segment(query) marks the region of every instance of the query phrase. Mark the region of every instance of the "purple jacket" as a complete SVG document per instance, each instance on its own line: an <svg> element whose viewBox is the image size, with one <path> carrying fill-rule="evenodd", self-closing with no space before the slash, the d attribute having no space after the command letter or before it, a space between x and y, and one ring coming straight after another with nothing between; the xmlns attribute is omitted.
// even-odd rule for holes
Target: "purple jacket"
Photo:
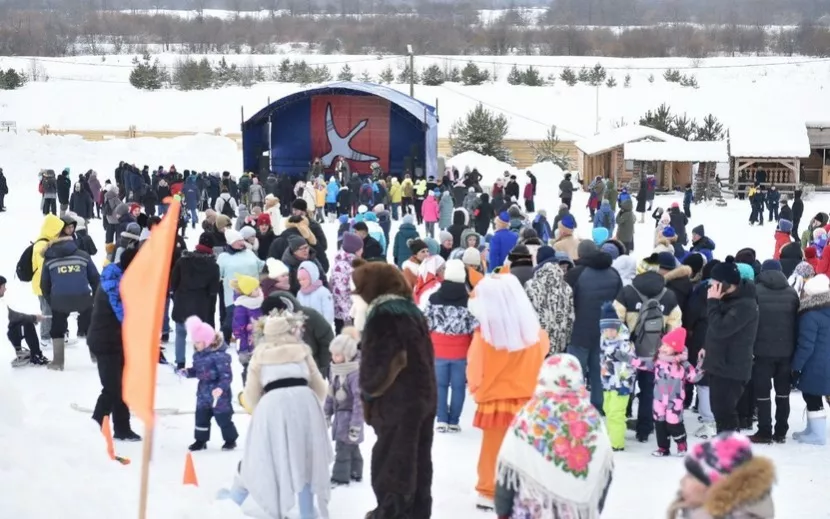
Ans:
<svg viewBox="0 0 830 519"><path fill-rule="evenodd" d="M337 376L335 367L344 365L331 364L330 373L330 388L325 404L325 413L332 421L332 440L350 443L349 436L350 429L355 428L359 429L357 444L362 443L364 438L363 429L364 423L363 408L360 396L359 381L359 370L357 369L344 376ZM360 360L359 354L352 362L359 364ZM340 391L342 399L338 399L338 391Z"/></svg>
<svg viewBox="0 0 830 519"><path fill-rule="evenodd" d="M187 378L197 378L199 381L197 389L197 409L215 408L213 413L233 413L231 401L232 397L231 383L233 378L231 366L231 357L227 351L227 347L224 343L216 349L208 348L204 350L193 352L193 365L186 370ZM218 399L214 408L212 390L217 388L222 389L223 393Z"/></svg>
<svg viewBox="0 0 830 519"><path fill-rule="evenodd" d="M234 301L234 310L232 326L233 335L238 339L238 352L248 353L252 352L254 348L254 336L253 331L247 328L263 315L260 308L263 302L263 297L261 294L256 297L242 295L238 295Z"/></svg>

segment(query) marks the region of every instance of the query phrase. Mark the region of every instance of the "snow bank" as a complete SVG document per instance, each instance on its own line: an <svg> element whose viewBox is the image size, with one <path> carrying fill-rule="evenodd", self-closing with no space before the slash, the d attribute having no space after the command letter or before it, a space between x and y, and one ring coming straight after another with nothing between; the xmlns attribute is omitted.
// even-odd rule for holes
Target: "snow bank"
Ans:
<svg viewBox="0 0 830 519"><path fill-rule="evenodd" d="M455 167L462 172L468 167L471 169L477 169L483 178L481 182L482 186L487 185L491 185L495 182L497 178L502 177L505 171L518 176L519 170L509 164L502 162L491 156L486 156L473 151L467 151L454 156L446 161L447 167Z"/></svg>

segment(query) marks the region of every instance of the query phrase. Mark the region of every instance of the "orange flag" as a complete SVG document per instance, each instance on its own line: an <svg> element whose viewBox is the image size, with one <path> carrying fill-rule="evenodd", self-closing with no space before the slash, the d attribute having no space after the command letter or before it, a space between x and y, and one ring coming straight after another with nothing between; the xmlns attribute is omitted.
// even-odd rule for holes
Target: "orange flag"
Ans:
<svg viewBox="0 0 830 519"><path fill-rule="evenodd" d="M124 320L122 324L122 335L124 346L125 363L123 377L123 395L125 403L144 423L146 428L152 429L154 422L154 404L157 368L159 359L162 321L169 283L170 265L176 238L180 211L180 202L167 198L164 202L169 204L168 212L153 230L149 238L141 247L122 278L120 289L124 310Z"/></svg>

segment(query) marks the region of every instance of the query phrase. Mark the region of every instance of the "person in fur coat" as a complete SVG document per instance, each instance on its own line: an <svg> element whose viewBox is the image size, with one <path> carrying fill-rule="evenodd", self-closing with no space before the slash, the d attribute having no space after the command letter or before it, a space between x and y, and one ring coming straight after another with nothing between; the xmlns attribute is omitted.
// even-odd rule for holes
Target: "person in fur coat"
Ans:
<svg viewBox="0 0 830 519"><path fill-rule="evenodd" d="M753 455L749 439L737 433L727 432L719 435L711 440L695 445L685 459L686 473L682 479L677 497L668 510L667 519L773 519L775 515L771 492L775 479L775 467L770 459Z"/></svg>
<svg viewBox="0 0 830 519"><path fill-rule="evenodd" d="M554 248L547 246L542 246L537 253L537 265L530 280L525 283L525 290L532 305L538 315L541 326L548 334L550 345L549 355L565 352L570 341L575 315L573 292L572 288L564 280L564 272L558 265Z"/></svg>
<svg viewBox="0 0 830 519"><path fill-rule="evenodd" d="M433 349L425 317L413 302L411 289L398 268L384 263L367 263L356 259L352 282L353 303L352 310L355 327L362 333L361 348L360 389L362 396L366 423L374 429L377 439L373 449L371 473L372 486L378 506L367 514L365 519L429 518L432 510L432 448L437 396Z"/></svg>
<svg viewBox="0 0 830 519"><path fill-rule="evenodd" d="M239 401L252 415L240 472L229 495L240 505L249 494L270 519L284 519L297 502L300 518L315 518L315 496L320 518L327 519L330 494L329 466L333 458L322 403L327 394L327 384L314 361L310 348L301 341L304 318L302 314L285 311L274 311L257 322L261 333L249 365L249 376Z"/></svg>
<svg viewBox="0 0 830 519"><path fill-rule="evenodd" d="M263 294L258 280L250 276L238 275L231 282L235 297L232 324L233 336L237 338L238 342L237 348L239 360L243 367L242 376L244 385L247 379L247 370L254 347L254 336L253 332L254 322L260 318L262 314L260 308L264 300Z"/></svg>
<svg viewBox="0 0 830 519"><path fill-rule="evenodd" d="M331 427L332 439L335 443L335 461L332 467L331 482L334 486L348 485L351 481L358 482L362 481L363 469L363 460L360 450L360 445L364 439L364 422L362 401L360 396L359 379L360 354L358 350L358 333L354 328L348 327L331 342L329 349L332 357L329 387L324 409L327 420Z"/></svg>

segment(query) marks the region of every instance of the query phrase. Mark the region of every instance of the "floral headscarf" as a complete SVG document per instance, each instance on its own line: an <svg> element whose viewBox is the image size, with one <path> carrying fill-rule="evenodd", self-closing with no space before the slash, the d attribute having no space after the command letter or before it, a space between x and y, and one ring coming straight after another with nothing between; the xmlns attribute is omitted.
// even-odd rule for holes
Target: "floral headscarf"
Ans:
<svg viewBox="0 0 830 519"><path fill-rule="evenodd" d="M535 394L516 416L502 444L498 460L498 481L509 488L518 490L514 508L514 517L518 508L529 517L537 519L571 518L594 519L599 517L603 499L611 477L613 466L611 445L602 419L591 403L584 382L583 370L578 360L570 354L558 354L547 359L541 368Z"/></svg>

